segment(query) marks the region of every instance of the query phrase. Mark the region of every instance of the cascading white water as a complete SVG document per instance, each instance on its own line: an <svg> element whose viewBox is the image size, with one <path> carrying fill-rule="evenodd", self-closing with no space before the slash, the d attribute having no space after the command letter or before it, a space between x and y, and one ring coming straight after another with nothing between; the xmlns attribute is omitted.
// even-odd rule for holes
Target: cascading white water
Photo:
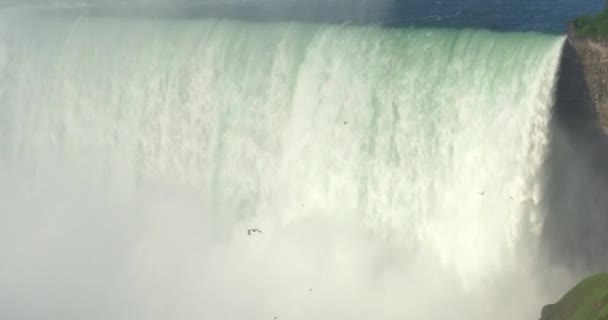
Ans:
<svg viewBox="0 0 608 320"><path fill-rule="evenodd" d="M6 240L38 243L14 256L0 279L0 284L64 271L43 272L52 259L76 259L95 271L89 276L53 280L52 287L67 284L93 293L102 306L75 308L73 303L44 303L19 292L0 288L13 301L7 315L37 315L28 304L45 314L78 318L271 319L276 311L284 319L434 319L447 316L465 319L511 319L515 316L535 316L540 307L529 292L533 284L505 284L515 279L528 279L542 220L538 171L544 158L553 89L563 38L536 34L506 34L469 30L399 29L295 24L255 24L231 21L180 21L4 17L0 34L0 111L1 219L5 221ZM18 270L40 251L51 255L31 270ZM57 231L40 241L41 220L52 221ZM67 243L80 242L92 249L66 250ZM247 236L249 226L263 229L263 235ZM521 311L504 301L502 296L515 297ZM30 284L33 293L43 285ZM66 269L82 270L78 263Z"/></svg>

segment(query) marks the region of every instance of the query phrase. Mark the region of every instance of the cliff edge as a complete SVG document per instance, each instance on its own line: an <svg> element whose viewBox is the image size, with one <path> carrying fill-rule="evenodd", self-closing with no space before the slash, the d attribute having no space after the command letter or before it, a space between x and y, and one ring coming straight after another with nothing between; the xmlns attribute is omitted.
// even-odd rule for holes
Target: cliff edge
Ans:
<svg viewBox="0 0 608 320"><path fill-rule="evenodd" d="M594 16L581 17L569 24L567 38L564 43L557 82L549 150L545 170L545 201L548 214L545 218L542 242L550 262L564 265L580 274L603 272L608 264L608 198L605 193L608 188L608 8ZM584 185L577 184L575 177L585 181Z"/></svg>
<svg viewBox="0 0 608 320"><path fill-rule="evenodd" d="M563 84L557 89L565 91L558 93L563 95L562 102L569 104L572 109L575 104L578 111L569 113L579 119L589 124L596 125L600 127L604 133L608 133L608 37L581 35L577 33L574 23L570 23L562 58L560 82Z"/></svg>

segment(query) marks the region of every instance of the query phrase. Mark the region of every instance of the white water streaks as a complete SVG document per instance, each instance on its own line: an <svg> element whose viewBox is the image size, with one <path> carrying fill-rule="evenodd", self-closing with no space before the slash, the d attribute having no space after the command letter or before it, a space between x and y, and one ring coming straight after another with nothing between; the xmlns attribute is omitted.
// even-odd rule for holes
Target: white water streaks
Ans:
<svg viewBox="0 0 608 320"><path fill-rule="evenodd" d="M230 21L211 21L23 18L2 20L0 52L0 159L2 179L0 201L0 251L7 261L0 270L0 314L12 318L111 319L300 319L518 319L537 316L544 301L534 282L533 263L543 218L539 205L539 169L545 156L552 94L563 38L536 34L507 34L466 30L402 29L294 24L259 24ZM264 234L246 235L249 228L260 228Z"/></svg>

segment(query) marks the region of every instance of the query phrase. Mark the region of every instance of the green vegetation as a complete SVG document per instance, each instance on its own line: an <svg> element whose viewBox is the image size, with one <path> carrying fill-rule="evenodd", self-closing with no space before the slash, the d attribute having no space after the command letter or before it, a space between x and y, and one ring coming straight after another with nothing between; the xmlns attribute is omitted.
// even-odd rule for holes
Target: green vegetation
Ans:
<svg viewBox="0 0 608 320"><path fill-rule="evenodd" d="M577 34L583 36L599 37L600 36L608 36L608 7L595 16L582 16L576 19L574 22L575 29Z"/></svg>
<svg viewBox="0 0 608 320"><path fill-rule="evenodd" d="M566 294L561 300L554 304L545 307L542 312L541 320L603 320L608 319L608 273L605 273L592 276L584 280Z"/></svg>

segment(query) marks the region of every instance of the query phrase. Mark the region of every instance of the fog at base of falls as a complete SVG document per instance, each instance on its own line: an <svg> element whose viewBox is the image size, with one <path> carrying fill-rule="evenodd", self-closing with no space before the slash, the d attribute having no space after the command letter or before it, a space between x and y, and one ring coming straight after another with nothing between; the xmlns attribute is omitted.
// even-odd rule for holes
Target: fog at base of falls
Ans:
<svg viewBox="0 0 608 320"><path fill-rule="evenodd" d="M0 275L1 316L14 319L108 319L209 319L311 319L434 319L443 318L466 319L524 319L538 317L541 306L555 300L572 281L564 270L534 270L532 262L524 257L498 274L466 288L449 265L441 265L428 251L409 254L401 247L369 234L356 221L335 218L317 208L304 208L310 215L283 226L258 218L235 223L212 211L195 190L183 187L155 185L146 187L131 195L122 195L69 175L75 173L60 170L45 177L43 185L17 169L9 173L2 169L0 212L4 212L0 229L0 249L4 260ZM548 292L542 281L560 279L555 293ZM255 226L264 232L248 236L246 230Z"/></svg>

